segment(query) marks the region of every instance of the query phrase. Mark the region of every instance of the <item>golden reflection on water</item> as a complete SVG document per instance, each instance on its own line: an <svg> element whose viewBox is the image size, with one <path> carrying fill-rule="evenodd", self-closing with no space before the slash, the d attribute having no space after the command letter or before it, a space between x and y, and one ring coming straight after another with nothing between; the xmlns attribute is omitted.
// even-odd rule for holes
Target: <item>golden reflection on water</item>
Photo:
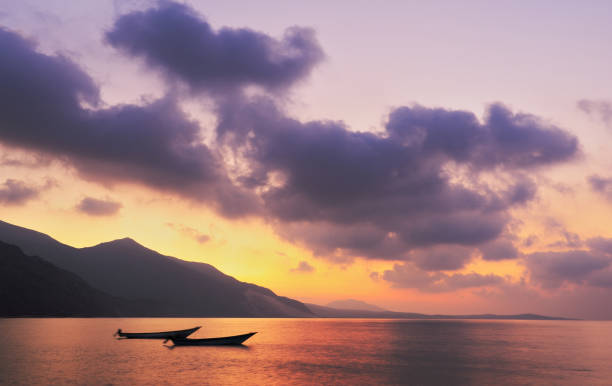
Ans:
<svg viewBox="0 0 612 386"><path fill-rule="evenodd" d="M326 319L228 319L172 318L66 319L0 319L0 383L35 384L315 384L582 384L609 384L612 379L612 323L576 321L489 321ZM259 332L241 347L178 347L171 349L163 345L161 340L116 340L111 336L119 327L128 332L160 331L190 328L198 325L203 327L191 337L196 338L234 335L254 331Z"/></svg>

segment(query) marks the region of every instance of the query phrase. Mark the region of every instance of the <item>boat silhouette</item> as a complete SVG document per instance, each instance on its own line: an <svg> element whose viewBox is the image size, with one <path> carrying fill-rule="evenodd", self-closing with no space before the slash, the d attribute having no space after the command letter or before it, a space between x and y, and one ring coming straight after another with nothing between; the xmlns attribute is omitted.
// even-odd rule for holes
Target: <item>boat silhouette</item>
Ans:
<svg viewBox="0 0 612 386"><path fill-rule="evenodd" d="M128 339L170 339L174 338L179 339L184 339L188 336L196 331L202 327L200 326L189 329L172 331L159 332L155 332L133 333L123 332L120 328L115 332L114 336L119 336L119 338Z"/></svg>
<svg viewBox="0 0 612 386"><path fill-rule="evenodd" d="M180 338L172 337L167 339L164 343L171 339L174 345L175 346L209 346L232 345L241 345L245 341L257 333L255 332L245 334L232 336L211 338L196 339Z"/></svg>

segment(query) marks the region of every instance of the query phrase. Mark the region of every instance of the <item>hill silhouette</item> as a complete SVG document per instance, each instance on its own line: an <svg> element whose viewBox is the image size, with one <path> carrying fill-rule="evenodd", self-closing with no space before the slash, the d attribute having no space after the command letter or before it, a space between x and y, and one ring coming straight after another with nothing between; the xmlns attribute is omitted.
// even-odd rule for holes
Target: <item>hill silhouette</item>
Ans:
<svg viewBox="0 0 612 386"><path fill-rule="evenodd" d="M327 304L327 308L328 307L345 310L361 310L378 312L382 312L387 311L380 307L359 300L351 299L343 299L334 301Z"/></svg>
<svg viewBox="0 0 612 386"><path fill-rule="evenodd" d="M61 243L42 233L0 221L0 305L8 304L0 312L0 316L174 316L197 317L296 317L365 318L457 319L565 319L531 314L507 315L431 315L383 310L363 302L351 300L329 303L335 307L305 304L296 300L276 295L272 290L253 284L242 282L205 263L192 262L161 254L145 247L130 238L116 240L85 248L75 248Z"/></svg>
<svg viewBox="0 0 612 386"><path fill-rule="evenodd" d="M116 316L133 313L137 305L111 296L95 289L75 274L59 268L38 257L25 255L18 247L0 241L0 299L2 306L0 310L0 316Z"/></svg>
<svg viewBox="0 0 612 386"><path fill-rule="evenodd" d="M0 240L20 247L26 254L36 255L60 268L78 275L95 289L116 297L131 301L146 301L156 305L153 312L159 316L194 316L205 317L209 316L242 317L301 317L314 316L309 308L299 301L279 296L269 289L252 284L239 281L232 277L224 274L209 264L186 261L160 254L139 244L133 240L128 238L102 243L92 247L76 248L63 244L44 234L0 221Z"/></svg>

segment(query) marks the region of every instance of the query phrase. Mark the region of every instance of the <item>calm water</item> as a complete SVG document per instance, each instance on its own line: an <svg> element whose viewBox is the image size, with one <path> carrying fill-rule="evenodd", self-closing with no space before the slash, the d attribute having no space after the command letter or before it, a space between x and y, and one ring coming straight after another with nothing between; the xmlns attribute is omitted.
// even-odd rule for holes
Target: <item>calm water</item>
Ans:
<svg viewBox="0 0 612 386"><path fill-rule="evenodd" d="M318 319L125 319L0 319L0 384L222 384L348 384L352 385L373 384L498 384L612 384L612 322L556 321L481 321ZM118 328L128 331L150 331L188 328L197 325L204 327L191 337L223 336L258 331L243 347L179 347L170 350L157 340L114 340L111 335Z"/></svg>

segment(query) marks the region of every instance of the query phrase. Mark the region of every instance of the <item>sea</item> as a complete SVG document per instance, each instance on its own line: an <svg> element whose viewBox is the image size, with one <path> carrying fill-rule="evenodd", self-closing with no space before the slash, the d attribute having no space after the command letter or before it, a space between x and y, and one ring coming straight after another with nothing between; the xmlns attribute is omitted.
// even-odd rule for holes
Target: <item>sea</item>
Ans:
<svg viewBox="0 0 612 386"><path fill-rule="evenodd" d="M612 385L612 322L586 321L543 321L359 319L175 318L0 318L0 384L37 385L363 385ZM192 338L227 336L253 332L258 333L239 347L174 347L160 340L116 340L112 334L120 327L125 333L183 329L202 325Z"/></svg>

